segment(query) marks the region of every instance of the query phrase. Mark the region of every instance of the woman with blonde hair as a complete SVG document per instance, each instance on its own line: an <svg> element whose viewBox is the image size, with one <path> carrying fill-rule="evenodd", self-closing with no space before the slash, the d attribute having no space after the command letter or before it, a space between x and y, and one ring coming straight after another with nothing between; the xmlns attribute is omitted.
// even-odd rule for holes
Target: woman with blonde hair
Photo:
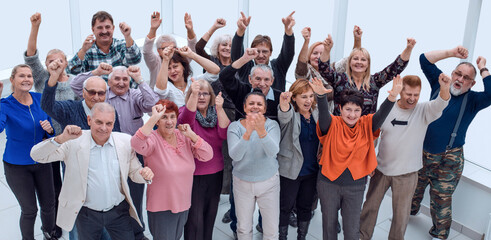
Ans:
<svg viewBox="0 0 491 240"><path fill-rule="evenodd" d="M331 35L323 41L324 50L320 58L319 65L319 71L323 78L333 86L334 90L334 96L339 96L341 92L348 89L358 91L363 95L364 101L362 108L362 115L376 112L379 90L405 69L408 63L412 50L416 44L416 40L412 38L408 38L406 47L400 55L390 64L381 71L373 74L370 73L370 67L371 61L370 56L367 50L363 48L357 48L353 49L346 64L346 73L339 73L334 70L330 64L330 53L333 43ZM333 115L340 116L339 99L335 98L335 105Z"/></svg>

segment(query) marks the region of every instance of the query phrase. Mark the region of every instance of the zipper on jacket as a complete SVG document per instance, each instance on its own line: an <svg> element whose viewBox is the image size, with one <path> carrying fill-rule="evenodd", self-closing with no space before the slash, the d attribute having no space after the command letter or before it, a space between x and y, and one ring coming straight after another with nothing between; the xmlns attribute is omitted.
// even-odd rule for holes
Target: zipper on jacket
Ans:
<svg viewBox="0 0 491 240"><path fill-rule="evenodd" d="M34 117L31 110L30 105L27 107L29 108L29 112L33 121L34 131L34 140L33 142L35 145L36 141L36 125Z"/></svg>

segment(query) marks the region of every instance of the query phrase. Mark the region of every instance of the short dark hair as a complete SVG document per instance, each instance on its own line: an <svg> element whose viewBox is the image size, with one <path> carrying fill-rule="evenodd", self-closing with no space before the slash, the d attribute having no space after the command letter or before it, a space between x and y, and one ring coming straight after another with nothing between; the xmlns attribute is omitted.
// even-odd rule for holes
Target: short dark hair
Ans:
<svg viewBox="0 0 491 240"><path fill-rule="evenodd" d="M257 35L253 40L251 44L251 48L255 48L257 45L264 44L269 48L272 53L273 49L271 39L269 36L265 35Z"/></svg>
<svg viewBox="0 0 491 240"><path fill-rule="evenodd" d="M363 108L364 99L362 94L358 91L349 89L347 89L342 92L341 93L338 99L339 105L341 108L348 103L351 103Z"/></svg>
<svg viewBox="0 0 491 240"><path fill-rule="evenodd" d="M254 95L255 95L259 96L263 98L265 105L266 110L267 108L267 103L266 98L261 89L257 88L254 88L252 92L248 93L244 98L243 103L243 105L245 105L247 100L249 96Z"/></svg>
<svg viewBox="0 0 491 240"><path fill-rule="evenodd" d="M114 26L113 18L108 12L104 11L99 11L95 13L92 18L92 27L94 27L97 19L98 20L101 22L106 21L104 20L109 19Z"/></svg>
<svg viewBox="0 0 491 240"><path fill-rule="evenodd" d="M181 55L176 51L173 55L169 62L169 64L172 63L181 63L184 69L183 74L184 80L187 84L188 78L188 77L192 75L193 73L189 62L186 58ZM171 79L167 79L170 81L173 83Z"/></svg>

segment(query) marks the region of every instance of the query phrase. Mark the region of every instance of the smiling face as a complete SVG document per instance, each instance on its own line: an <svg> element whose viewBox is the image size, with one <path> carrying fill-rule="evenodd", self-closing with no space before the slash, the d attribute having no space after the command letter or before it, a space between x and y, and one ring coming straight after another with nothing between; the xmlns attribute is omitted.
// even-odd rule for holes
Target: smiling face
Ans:
<svg viewBox="0 0 491 240"><path fill-rule="evenodd" d="M197 109L200 111L206 111L208 108L212 95L206 88L202 87L201 88L198 94L198 100Z"/></svg>
<svg viewBox="0 0 491 240"><path fill-rule="evenodd" d="M10 81L12 85L14 92L29 92L31 89L33 85L33 78L31 69L27 67L20 67L16 69L16 72L14 76L10 78Z"/></svg>
<svg viewBox="0 0 491 240"><path fill-rule="evenodd" d="M314 94L312 89L310 87L308 90L303 92L303 93L293 96L292 95L292 99L296 104L298 108L298 112L303 113L308 113L311 109L315 101L314 100Z"/></svg>
<svg viewBox="0 0 491 240"><path fill-rule="evenodd" d="M471 87L476 83L474 79L475 77L475 73L473 67L469 66L465 64L460 64L452 73L451 78L452 76L452 81L450 89L450 91L452 95L457 96L462 94L470 90Z"/></svg>
<svg viewBox="0 0 491 240"><path fill-rule="evenodd" d="M230 58L231 56L231 48L232 42L230 41L226 41L221 43L218 45L217 53L218 51L219 58Z"/></svg>
<svg viewBox="0 0 491 240"><path fill-rule="evenodd" d="M90 110L96 103L105 101L107 87L105 82L103 78L97 77L92 77L86 80L87 81L83 91L83 97Z"/></svg>
<svg viewBox="0 0 491 240"><path fill-rule="evenodd" d="M369 58L364 53L360 51L357 51L353 53L349 63L350 68L353 74L354 73L366 73L369 63Z"/></svg>
<svg viewBox="0 0 491 240"><path fill-rule="evenodd" d="M177 124L177 116L176 112L173 111L167 112L167 110L161 118L157 123L158 129L157 129L160 134L165 137L165 136L169 136L173 134Z"/></svg>
<svg viewBox="0 0 491 240"><path fill-rule="evenodd" d="M174 82L178 82L180 80L184 81L184 67L182 64L182 63L171 60L169 63L168 70L168 78Z"/></svg>
<svg viewBox="0 0 491 240"><path fill-rule="evenodd" d="M349 102L344 105L341 107L340 105L340 110L341 116L343 120L349 127L353 127L361 117L362 109L361 107L353 103Z"/></svg>
<svg viewBox="0 0 491 240"><path fill-rule="evenodd" d="M250 94L245 101L244 106L244 111L246 115L253 114L260 114L264 115L266 112L266 104L264 99L262 96L254 94Z"/></svg>
<svg viewBox="0 0 491 240"><path fill-rule="evenodd" d="M112 22L108 19L106 19L103 21L101 21L97 19L93 27L92 28L93 33L96 39L96 43L98 44L107 45L112 43L112 39L114 30L114 26Z"/></svg>
<svg viewBox="0 0 491 240"><path fill-rule="evenodd" d="M90 125L91 134L93 139L98 145L102 145L107 142L109 138L113 128L114 127L115 115L114 111L104 111L96 110L92 112L92 116L87 116L88 122L89 127Z"/></svg>
<svg viewBox="0 0 491 240"><path fill-rule="evenodd" d="M317 69L318 69L318 60L323 52L324 48L322 44L319 44L313 49L311 55L309 57L309 61L312 66Z"/></svg>
<svg viewBox="0 0 491 240"><path fill-rule="evenodd" d="M400 95L401 96L398 102L399 107L403 109L413 109L416 105L418 102L420 95L421 88L420 86L412 87L408 85L404 84L401 92Z"/></svg>
<svg viewBox="0 0 491 240"><path fill-rule="evenodd" d="M256 68L253 73L252 76L249 76L249 80L251 85L252 85L252 88L257 88L261 89L261 90L265 96L267 95L272 85L274 80L270 71L266 71L260 68Z"/></svg>
<svg viewBox="0 0 491 240"><path fill-rule="evenodd" d="M117 70L112 73L111 77L112 78L108 80L108 84L109 86L111 91L117 95L120 96L124 95L129 90L129 86L130 78L126 70Z"/></svg>

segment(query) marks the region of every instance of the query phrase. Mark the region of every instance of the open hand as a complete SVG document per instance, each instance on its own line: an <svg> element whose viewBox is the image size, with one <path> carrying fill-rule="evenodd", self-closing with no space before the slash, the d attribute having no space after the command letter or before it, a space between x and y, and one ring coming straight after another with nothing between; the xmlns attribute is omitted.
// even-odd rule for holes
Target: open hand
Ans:
<svg viewBox="0 0 491 240"><path fill-rule="evenodd" d="M395 101L397 97L400 93L402 90L403 86L403 82L401 77L400 76L400 75L395 76L392 82L393 82L392 89L388 91L389 95L389 101L390 99L393 103Z"/></svg>
<svg viewBox="0 0 491 240"><path fill-rule="evenodd" d="M119 25L120 29L122 33L125 38L130 36L131 34L131 27L127 24L125 22L121 22Z"/></svg>
<svg viewBox="0 0 491 240"><path fill-rule="evenodd" d="M188 31L193 30L193 24L192 19L190 14L186 13L185 12L184 19L185 27Z"/></svg>
<svg viewBox="0 0 491 240"><path fill-rule="evenodd" d="M317 79L319 78L314 77L310 83L309 81L309 84L314 92L315 93L318 95L323 95L329 93L330 93L334 90L330 89L326 89L322 81L323 80Z"/></svg>
<svg viewBox="0 0 491 240"><path fill-rule="evenodd" d="M162 19L160 19L160 12L156 11L152 13L151 18L151 29L153 29L155 30L159 28L162 22Z"/></svg>

